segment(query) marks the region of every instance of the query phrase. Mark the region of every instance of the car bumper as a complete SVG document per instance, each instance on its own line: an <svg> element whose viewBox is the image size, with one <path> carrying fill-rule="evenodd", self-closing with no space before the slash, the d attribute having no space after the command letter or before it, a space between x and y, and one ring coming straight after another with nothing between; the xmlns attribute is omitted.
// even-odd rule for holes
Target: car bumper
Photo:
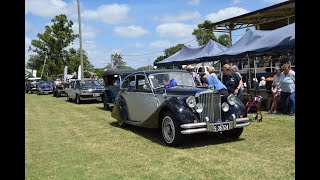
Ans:
<svg viewBox="0 0 320 180"><path fill-rule="evenodd" d="M182 134L191 134L207 132L216 132L223 131L236 128L241 128L250 125L250 120L248 117L240 118L236 118L235 115L231 115L233 116L233 121L228 122L214 123L209 123L209 121L205 122L195 123L182 124L180 127L184 130L181 131Z"/></svg>
<svg viewBox="0 0 320 180"><path fill-rule="evenodd" d="M90 95L80 95L80 100L93 100L102 101L102 97L101 94L98 96L93 96L92 94Z"/></svg>
<svg viewBox="0 0 320 180"><path fill-rule="evenodd" d="M42 94L52 94L54 92L52 91L40 91L37 93Z"/></svg>

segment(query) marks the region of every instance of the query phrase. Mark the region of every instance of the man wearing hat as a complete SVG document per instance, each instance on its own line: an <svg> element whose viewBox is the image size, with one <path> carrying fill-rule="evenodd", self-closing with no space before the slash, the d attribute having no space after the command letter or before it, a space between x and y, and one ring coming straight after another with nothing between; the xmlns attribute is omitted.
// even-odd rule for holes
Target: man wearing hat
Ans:
<svg viewBox="0 0 320 180"><path fill-rule="evenodd" d="M237 95L240 99L241 94L239 93L241 88L243 84L242 79L237 73L231 71L231 66L229 64L225 64L223 67L223 72L222 81L223 83L227 88L230 95L231 93Z"/></svg>
<svg viewBox="0 0 320 180"><path fill-rule="evenodd" d="M187 71L192 74L193 77L196 84L196 86L202 86L202 83L201 83L199 75L195 72L194 71L193 72L194 68L192 65L188 65L186 68Z"/></svg>

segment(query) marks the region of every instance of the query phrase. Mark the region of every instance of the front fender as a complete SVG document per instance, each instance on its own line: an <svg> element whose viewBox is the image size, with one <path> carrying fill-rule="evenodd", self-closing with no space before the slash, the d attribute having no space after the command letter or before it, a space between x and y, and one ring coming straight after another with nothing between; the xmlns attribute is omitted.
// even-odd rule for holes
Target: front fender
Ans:
<svg viewBox="0 0 320 180"><path fill-rule="evenodd" d="M155 112L151 118L158 118L156 119L161 120L163 115L167 112L170 111L173 113L179 125L189 123L193 123L195 119L196 120L199 122L199 118L193 110L189 107L187 105L185 102L185 98L181 98L173 97L171 98L166 100L159 106L157 111ZM159 121L160 124L161 121Z"/></svg>
<svg viewBox="0 0 320 180"><path fill-rule="evenodd" d="M237 118L247 117L247 113L245 109L245 106L239 98L237 98L236 103L235 105L231 106L230 107L229 111L227 112L220 111L222 112L222 117L224 120L228 119L229 121L233 119L232 116L233 113L236 117ZM226 102L227 102L227 95L221 98L221 103Z"/></svg>
<svg viewBox="0 0 320 180"><path fill-rule="evenodd" d="M128 119L127 106L127 105L124 98L121 96L120 96L115 99L114 107L113 107L111 116L116 119L119 120L126 121Z"/></svg>

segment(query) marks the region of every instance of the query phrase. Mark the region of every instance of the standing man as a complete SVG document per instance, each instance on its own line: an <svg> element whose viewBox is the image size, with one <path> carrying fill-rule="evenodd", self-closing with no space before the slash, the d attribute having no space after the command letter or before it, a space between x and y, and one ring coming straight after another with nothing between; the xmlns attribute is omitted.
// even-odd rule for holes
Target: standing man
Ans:
<svg viewBox="0 0 320 180"><path fill-rule="evenodd" d="M231 71L231 66L229 64L225 64L223 67L223 75L222 80L223 84L227 87L229 95L230 93L234 94L238 96L238 98L241 98L241 94L240 90L243 84L241 77L236 73Z"/></svg>
<svg viewBox="0 0 320 180"><path fill-rule="evenodd" d="M283 65L283 71L280 76L280 88L281 86L280 100L282 108L283 113L286 114L288 113L288 106L286 102L286 101L289 96L289 108L290 106L289 112L289 116L293 116L295 111L295 71L291 70L291 68L290 64L286 63L284 64Z"/></svg>
<svg viewBox="0 0 320 180"><path fill-rule="evenodd" d="M193 72L194 68L192 65L188 65L186 68L187 71L192 74L193 77L196 84L196 86L202 86L202 83L201 83L199 75L195 72L194 71Z"/></svg>

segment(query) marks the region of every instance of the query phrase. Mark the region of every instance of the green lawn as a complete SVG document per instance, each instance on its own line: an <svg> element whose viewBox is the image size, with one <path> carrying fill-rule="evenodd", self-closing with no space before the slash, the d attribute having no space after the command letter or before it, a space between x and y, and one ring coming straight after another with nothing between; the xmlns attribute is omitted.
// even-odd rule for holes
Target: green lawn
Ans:
<svg viewBox="0 0 320 180"><path fill-rule="evenodd" d="M111 112L102 109L102 103L88 103L80 105L66 101L66 97L55 98L50 95L44 95L26 94L25 101L25 165L26 179L140 179L246 179L295 179L295 120L293 116L279 115L271 115L263 113L264 118L262 123L254 122L246 128L238 141L232 141L220 136L200 134L189 136L187 144L179 148L168 147L162 141L161 134L158 130L140 128L131 126L124 129L117 127L116 120L111 117Z"/></svg>

